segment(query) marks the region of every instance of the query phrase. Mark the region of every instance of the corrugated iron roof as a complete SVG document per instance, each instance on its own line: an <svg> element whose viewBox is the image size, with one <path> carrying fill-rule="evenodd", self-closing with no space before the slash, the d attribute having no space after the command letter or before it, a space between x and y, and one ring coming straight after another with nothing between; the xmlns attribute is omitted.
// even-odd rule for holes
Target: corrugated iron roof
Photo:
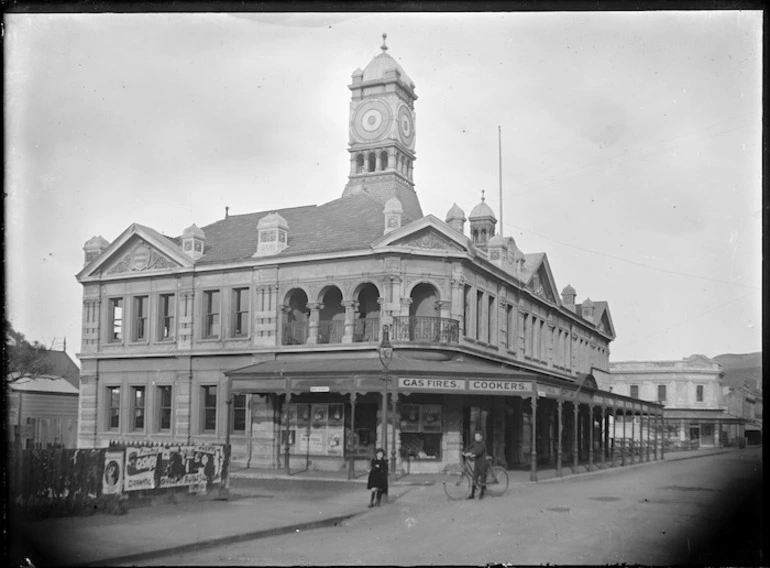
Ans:
<svg viewBox="0 0 770 568"><path fill-rule="evenodd" d="M79 390L62 377L43 375L36 378L25 377L12 382L9 386L12 391L19 392L33 392L53 394L66 394L79 395Z"/></svg>

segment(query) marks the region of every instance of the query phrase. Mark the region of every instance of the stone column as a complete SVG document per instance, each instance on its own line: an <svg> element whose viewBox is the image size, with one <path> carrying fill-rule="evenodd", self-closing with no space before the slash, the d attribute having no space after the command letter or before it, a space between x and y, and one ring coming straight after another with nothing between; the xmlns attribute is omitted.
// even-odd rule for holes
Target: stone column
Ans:
<svg viewBox="0 0 770 568"><path fill-rule="evenodd" d="M632 411L631 437L631 445L630 462L632 465L636 463L636 459L637 445L635 437L635 422L636 416L633 410Z"/></svg>
<svg viewBox="0 0 770 568"><path fill-rule="evenodd" d="M626 464L625 460L627 440L626 439L626 417L627 415L625 409L622 410L623 420L623 429L622 427L623 435L623 448L621 456L621 466L625 466Z"/></svg>
<svg viewBox="0 0 770 568"><path fill-rule="evenodd" d="M354 300L345 300L340 303L345 309L344 332L341 341L343 343L353 343L355 313L359 303Z"/></svg>
<svg viewBox="0 0 770 568"><path fill-rule="evenodd" d="M602 405L600 408L601 412L600 429L600 442L601 456L600 465L602 469L605 469L606 451L607 430L606 415L606 407Z"/></svg>
<svg viewBox="0 0 770 568"><path fill-rule="evenodd" d="M612 467L616 467L616 432L617 412L617 408L613 406L613 419L612 438L611 457L611 461Z"/></svg>
<svg viewBox="0 0 770 568"><path fill-rule="evenodd" d="M310 311L308 326L308 333L307 344L318 344L318 332L320 313L324 306L322 303L313 303L309 302L307 306Z"/></svg>
<svg viewBox="0 0 770 568"><path fill-rule="evenodd" d="M460 336L465 328L463 305L464 284L462 280L455 278L451 278L451 296L450 317L457 320L459 323Z"/></svg>
<svg viewBox="0 0 770 568"><path fill-rule="evenodd" d="M663 460L665 459L665 450L666 430L666 426L664 417L663 413L659 415L660 419L661 438L660 453L660 459Z"/></svg>
<svg viewBox="0 0 770 568"><path fill-rule="evenodd" d="M375 152L375 171L381 171L381 155L379 151Z"/></svg>
<svg viewBox="0 0 770 568"><path fill-rule="evenodd" d="M351 427L350 438L346 440L346 447L348 459L348 479L350 480L355 477L355 457L356 453L355 432L355 420L357 393L355 392L350 393L351 414L350 423Z"/></svg>

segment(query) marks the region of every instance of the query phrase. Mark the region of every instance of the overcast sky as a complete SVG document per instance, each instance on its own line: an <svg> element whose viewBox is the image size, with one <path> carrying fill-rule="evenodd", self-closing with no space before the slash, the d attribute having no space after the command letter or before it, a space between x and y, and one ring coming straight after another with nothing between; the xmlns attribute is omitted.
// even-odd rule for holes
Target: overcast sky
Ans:
<svg viewBox="0 0 770 568"><path fill-rule="evenodd" d="M418 14L197 14L7 15L5 20L6 266L7 312L14 327L31 339L60 344L64 336L71 356L80 351L82 289L73 276L83 267L83 243L96 234L112 241L134 221L175 237L192 223L203 226L223 217L225 205L235 214L328 202L341 196L349 172L348 119L351 73L377 55L386 31L389 51L417 85L415 186L424 211L443 219L454 201L468 214L485 189L488 203L498 212L498 125L502 126L503 235L513 236L522 252L546 252L559 290L571 283L579 300L608 300L618 338L611 345L611 361L678 359L694 354L746 353L761 350L761 12L694 12Z"/></svg>

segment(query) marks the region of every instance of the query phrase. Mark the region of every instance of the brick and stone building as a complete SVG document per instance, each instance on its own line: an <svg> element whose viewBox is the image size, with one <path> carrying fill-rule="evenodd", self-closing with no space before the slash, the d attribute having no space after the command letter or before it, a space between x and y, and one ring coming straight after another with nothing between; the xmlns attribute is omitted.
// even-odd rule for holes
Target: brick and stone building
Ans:
<svg viewBox="0 0 770 568"><path fill-rule="evenodd" d="M609 371L609 346L615 335L608 304L602 301L575 302L577 292L569 285L560 294L546 254L522 252L512 237L499 236L494 213L484 200L467 215L452 203L444 220L422 212L413 176L416 158L415 85L383 45L382 52L351 77L349 176L340 198L324 203L229 216L200 227L193 224L176 238L134 223L110 243L98 236L85 243L85 265L77 277L83 288L83 335L79 445L104 446L112 439L148 439L178 443L232 442L234 460L253 467L365 468L376 446L386 446L397 469L432 472L459 461L459 451L477 429L486 433L491 454L509 467L530 467L535 478L537 464L604 464L611 415L636 414L648 423L660 419L660 406L599 390L591 369ZM386 373L378 351L386 329L395 352Z"/></svg>

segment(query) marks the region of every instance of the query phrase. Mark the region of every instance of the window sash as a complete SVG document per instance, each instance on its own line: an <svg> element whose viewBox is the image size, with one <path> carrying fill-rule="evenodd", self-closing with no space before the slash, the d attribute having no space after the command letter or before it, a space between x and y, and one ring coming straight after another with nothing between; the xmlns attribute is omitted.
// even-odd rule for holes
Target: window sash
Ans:
<svg viewBox="0 0 770 568"><path fill-rule="evenodd" d="M233 398L233 405L232 428L232 432L246 432L246 412L247 408L246 401L246 394L236 394Z"/></svg>
<svg viewBox="0 0 770 568"><path fill-rule="evenodd" d="M699 402L703 402L704 398L704 387L701 385L697 385L696 388L696 401Z"/></svg>
<svg viewBox="0 0 770 568"><path fill-rule="evenodd" d="M110 338L110 342L120 342L123 338L123 298L115 298L110 300L110 326L111 331Z"/></svg>
<svg viewBox="0 0 770 568"><path fill-rule="evenodd" d="M109 403L108 416L108 429L118 429L120 425L120 387L109 387L108 390Z"/></svg>
<svg viewBox="0 0 770 568"><path fill-rule="evenodd" d="M175 306L174 304L175 294L163 294L160 298L160 310L161 314L160 321L160 331L159 336L161 340L166 340L174 338L174 328Z"/></svg>
<svg viewBox="0 0 770 568"><path fill-rule="evenodd" d="M220 312L219 291L209 291L205 293L206 295L206 337L218 337L220 333Z"/></svg>
<svg viewBox="0 0 770 568"><path fill-rule="evenodd" d="M132 416L133 428L135 430L143 430L145 425L144 421L145 415L145 387L134 387L132 400L133 402Z"/></svg>
<svg viewBox="0 0 770 568"><path fill-rule="evenodd" d="M244 336L248 334L248 316L249 312L248 307L248 288L242 288L234 290L233 336Z"/></svg>
<svg viewBox="0 0 770 568"><path fill-rule="evenodd" d="M215 386L207 386L203 388L203 431L207 432L216 431L216 398L217 398Z"/></svg>
<svg viewBox="0 0 770 568"><path fill-rule="evenodd" d="M160 386L159 389L159 430L171 430L172 394L172 386Z"/></svg>

